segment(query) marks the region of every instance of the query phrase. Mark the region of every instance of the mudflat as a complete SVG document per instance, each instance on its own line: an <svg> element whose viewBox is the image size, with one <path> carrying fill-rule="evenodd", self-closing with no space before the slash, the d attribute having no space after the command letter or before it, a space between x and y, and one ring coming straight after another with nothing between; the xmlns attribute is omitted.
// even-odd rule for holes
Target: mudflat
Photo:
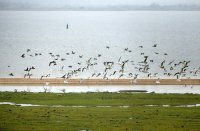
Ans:
<svg viewBox="0 0 200 131"><path fill-rule="evenodd" d="M42 79L32 78L28 79L20 78L0 78L0 85L200 85L200 79L182 79L176 80L178 79L134 79L136 80L132 79L54 79L56 78Z"/></svg>

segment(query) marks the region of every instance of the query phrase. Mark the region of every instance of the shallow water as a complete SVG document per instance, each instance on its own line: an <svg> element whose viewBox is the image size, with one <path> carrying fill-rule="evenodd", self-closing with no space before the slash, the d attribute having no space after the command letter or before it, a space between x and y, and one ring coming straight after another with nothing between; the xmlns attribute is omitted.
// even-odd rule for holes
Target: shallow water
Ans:
<svg viewBox="0 0 200 131"><path fill-rule="evenodd" d="M70 106L56 105L43 105L27 104L18 104L11 102L0 102L0 105L12 105L25 107L29 106L33 107L33 106L48 107L65 107L80 108L94 107L101 108L108 108L115 107L122 108L126 108L135 107L133 106L127 106L129 105L121 106L105 106L107 105L103 106L82 106L84 105L72 106L74 105ZM189 105L175 105L177 106L169 105L136 105L139 106L146 106L151 107L155 106L166 107L199 107L200 105L200 104L191 104Z"/></svg>
<svg viewBox="0 0 200 131"><path fill-rule="evenodd" d="M104 73L103 61L114 61L115 63L111 70L108 71L107 76L108 76L120 67L117 63L118 60L121 56L121 61L130 60L125 67L124 75L123 77L127 78L130 72L134 74L138 73L140 77L147 77L147 74L139 72L136 68L140 67L137 62L141 62L144 58L139 54L143 53L155 62L149 64L150 68L149 71L152 75L157 72L159 76L163 77L163 70L159 69L160 63L166 59L166 69L173 74L181 69L177 67L172 71L170 71L170 66L167 66L169 62L174 60L174 63L178 63L183 60L190 61L186 77L193 76L189 71L198 69L200 60L199 53L200 47L199 43L200 39L200 15L199 11L102 11L20 11L0 11L0 61L0 77L11 77L7 74L13 72L15 77L23 77L26 72L24 70L28 67L34 66L36 69L32 71L33 77L41 77L41 75L51 74L51 78L60 77L73 70L87 66L86 62L89 58L99 58L96 60L91 60L92 63L98 62L98 65L92 66L87 70L72 77L84 78L88 78L94 73ZM60 56L56 66L49 67L49 62L55 59L56 57L52 58L48 53L51 52L55 55L59 54ZM121 74L117 72L113 77L118 78ZM20 56L25 52L26 56L23 60ZM124 52L125 47L133 52ZM35 56L35 53L42 53L42 56ZM153 44L158 44L157 48L152 47ZM197 72L196 77L200 77L200 72ZM83 55L83 59L79 59L79 55ZM73 55L71 54L72 50L77 53ZM69 29L66 29L66 24L69 24ZM141 44L145 48L138 48ZM61 61L60 58L65 58L65 61ZM110 49L106 49L106 46L110 46ZM27 53L27 49L31 49L31 51ZM153 52L159 52L158 56ZM80 65L76 64L79 62L83 64ZM164 53L168 53L168 55L163 55ZM70 53L70 55L66 55L66 53ZM101 57L97 57L100 53ZM72 68L67 67L72 65ZM63 71L61 68L64 66ZM100 76L102 79L103 75Z"/></svg>
<svg viewBox="0 0 200 131"><path fill-rule="evenodd" d="M189 93L196 94L200 94L200 85L159 85L142 85L124 86L121 85L117 86L106 85L96 86L2 86L1 84L0 89L0 91L6 91L13 92L15 91L20 92L24 91L29 92L45 92L60 93L68 93L72 92L76 93L95 92L119 92L122 90L146 90L148 94L149 93L153 92L156 93L176 93L180 94Z"/></svg>

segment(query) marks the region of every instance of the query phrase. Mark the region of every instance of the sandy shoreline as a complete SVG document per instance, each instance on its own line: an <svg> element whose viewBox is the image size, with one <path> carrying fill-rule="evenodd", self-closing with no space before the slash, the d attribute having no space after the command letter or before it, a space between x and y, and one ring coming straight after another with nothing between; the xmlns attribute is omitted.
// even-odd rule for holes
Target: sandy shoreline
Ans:
<svg viewBox="0 0 200 131"><path fill-rule="evenodd" d="M159 81L156 79L139 79L135 80L131 79L107 79L109 80L101 79L66 79L68 80L62 79L54 79L56 78L48 79L42 79L42 80L35 78L28 79L20 78L0 78L0 85L200 85L200 79L182 79L178 80L174 79L160 79Z"/></svg>

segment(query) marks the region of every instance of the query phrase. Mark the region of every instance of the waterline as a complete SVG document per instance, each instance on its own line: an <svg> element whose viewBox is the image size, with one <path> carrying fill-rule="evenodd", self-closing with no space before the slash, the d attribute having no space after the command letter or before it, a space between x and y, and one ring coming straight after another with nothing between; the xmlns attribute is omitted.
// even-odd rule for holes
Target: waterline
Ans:
<svg viewBox="0 0 200 131"><path fill-rule="evenodd" d="M49 86L51 85L43 86L26 86L4 85L0 85L0 91L3 92L7 91L10 92L36 92L34 93L42 92L61 93L78 93L97 92L119 92L127 90L127 92L133 93L134 92L141 91L141 90L146 91L146 93L161 93L171 94L169 93L178 94L183 94L187 93L196 94L200 94L200 85L157 85L114 85L116 86L110 85L104 85L96 86L92 85L88 86Z"/></svg>
<svg viewBox="0 0 200 131"><path fill-rule="evenodd" d="M152 107L156 106L159 107L200 107L200 104L196 104L182 105L138 105L134 106L126 105L120 106L122 105L118 106L112 106L106 105L96 106L92 106L76 105L66 105L68 106L60 105L45 105L29 104L17 104L13 102L0 102L0 105L12 105L16 106L29 107L60 107L75 108L86 108L90 107L103 108L112 108L110 107L125 108L136 107L140 106L141 108L141 106Z"/></svg>

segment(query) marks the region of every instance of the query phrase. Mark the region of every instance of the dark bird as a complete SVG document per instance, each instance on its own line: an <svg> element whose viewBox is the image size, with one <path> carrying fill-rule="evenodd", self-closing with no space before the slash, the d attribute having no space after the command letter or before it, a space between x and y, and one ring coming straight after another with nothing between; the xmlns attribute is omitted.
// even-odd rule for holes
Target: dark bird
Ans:
<svg viewBox="0 0 200 131"><path fill-rule="evenodd" d="M28 76L30 80L30 77L34 74L29 74L28 72Z"/></svg>
<svg viewBox="0 0 200 131"><path fill-rule="evenodd" d="M174 60L168 63L170 64L167 65L171 65L174 61Z"/></svg>
<svg viewBox="0 0 200 131"><path fill-rule="evenodd" d="M182 75L180 74L182 73L178 72L174 74L174 76L178 75Z"/></svg>
<svg viewBox="0 0 200 131"><path fill-rule="evenodd" d="M83 69L82 67L82 73L86 68L85 66Z"/></svg>
<svg viewBox="0 0 200 131"><path fill-rule="evenodd" d="M190 61L186 61L185 64L187 67L188 63L190 63Z"/></svg>
<svg viewBox="0 0 200 131"><path fill-rule="evenodd" d="M81 68L78 68L77 71L80 72L81 70Z"/></svg>
<svg viewBox="0 0 200 131"><path fill-rule="evenodd" d="M129 77L133 77L133 74L131 73L129 73Z"/></svg>
<svg viewBox="0 0 200 131"><path fill-rule="evenodd" d="M137 79L138 75L139 74L135 74L134 79Z"/></svg>
<svg viewBox="0 0 200 131"><path fill-rule="evenodd" d="M105 47L108 49L110 49L110 47L108 46Z"/></svg>
<svg viewBox="0 0 200 131"><path fill-rule="evenodd" d="M126 63L130 61L128 60L124 60L126 61L122 61L122 62L123 67L125 63L126 65Z"/></svg>
<svg viewBox="0 0 200 131"><path fill-rule="evenodd" d="M28 49L27 48L27 52L30 52L32 50Z"/></svg>
<svg viewBox="0 0 200 131"><path fill-rule="evenodd" d="M157 47L157 44L155 44L151 47Z"/></svg>
<svg viewBox="0 0 200 131"><path fill-rule="evenodd" d="M179 80L179 75L176 75L177 80Z"/></svg>
<svg viewBox="0 0 200 131"><path fill-rule="evenodd" d="M168 77L169 76L173 75L171 73L167 73Z"/></svg>
<svg viewBox="0 0 200 131"><path fill-rule="evenodd" d="M51 61L49 64L50 67L52 65L50 64L56 65L56 61Z"/></svg>
<svg viewBox="0 0 200 131"><path fill-rule="evenodd" d="M158 74L159 73L154 73L153 77L154 76L155 78Z"/></svg>
<svg viewBox="0 0 200 131"><path fill-rule="evenodd" d="M105 73L103 79L108 79L108 78L107 75L106 77L107 73Z"/></svg>
<svg viewBox="0 0 200 131"><path fill-rule="evenodd" d="M31 70L27 67L24 71L29 71Z"/></svg>
<svg viewBox="0 0 200 131"><path fill-rule="evenodd" d="M61 77L61 78L65 79L67 74L66 74Z"/></svg>
<svg viewBox="0 0 200 131"><path fill-rule="evenodd" d="M66 59L65 58L61 58L61 61L65 61Z"/></svg>
<svg viewBox="0 0 200 131"><path fill-rule="evenodd" d="M112 75L115 75L116 73L116 71L114 71Z"/></svg>
<svg viewBox="0 0 200 131"><path fill-rule="evenodd" d="M74 50L73 52L72 50L71 54L75 54Z"/></svg>
<svg viewBox="0 0 200 131"><path fill-rule="evenodd" d="M24 75L24 77L25 79L28 75L29 80L32 75L33 74L28 73Z"/></svg>
<svg viewBox="0 0 200 131"><path fill-rule="evenodd" d="M101 74L102 73L98 73L96 77L100 76Z"/></svg>
<svg viewBox="0 0 200 131"><path fill-rule="evenodd" d="M12 73L8 74L11 76L14 76L14 74Z"/></svg>
<svg viewBox="0 0 200 131"><path fill-rule="evenodd" d="M40 80L44 79L42 78L45 77L43 74L40 79Z"/></svg>
<svg viewBox="0 0 200 131"><path fill-rule="evenodd" d="M121 59L121 55L120 58L119 57L118 61L119 63Z"/></svg>
<svg viewBox="0 0 200 131"><path fill-rule="evenodd" d="M162 61L160 67L163 68L164 68L164 65L165 61L166 60Z"/></svg>
<svg viewBox="0 0 200 131"><path fill-rule="evenodd" d="M143 68L142 68L137 69L141 72L145 69Z"/></svg>
<svg viewBox="0 0 200 131"><path fill-rule="evenodd" d="M144 68L144 72L146 72L150 69L149 66L150 65L145 65Z"/></svg>
<svg viewBox="0 0 200 131"><path fill-rule="evenodd" d="M47 75L46 76L46 77L50 77L50 74L49 74Z"/></svg>
<svg viewBox="0 0 200 131"><path fill-rule="evenodd" d="M40 79L41 80L44 78L42 77L47 77L45 78L50 77L50 74L47 75L45 76L46 75L42 75Z"/></svg>
<svg viewBox="0 0 200 131"><path fill-rule="evenodd" d="M173 70L175 68L171 67L170 66L170 70Z"/></svg>
<svg viewBox="0 0 200 131"><path fill-rule="evenodd" d="M92 58L93 57L89 58L86 62L88 64L90 64L90 62Z"/></svg>
<svg viewBox="0 0 200 131"><path fill-rule="evenodd" d="M148 58L148 56L144 56L144 58L145 58L143 62L146 63Z"/></svg>
<svg viewBox="0 0 200 131"><path fill-rule="evenodd" d="M95 77L93 76L97 73L93 73L91 77Z"/></svg>
<svg viewBox="0 0 200 131"><path fill-rule="evenodd" d="M106 67L104 71L104 72L108 72L106 71L111 68L108 67Z"/></svg>
<svg viewBox="0 0 200 131"><path fill-rule="evenodd" d="M148 73L147 77L150 78L151 77L151 73Z"/></svg>
<svg viewBox="0 0 200 131"><path fill-rule="evenodd" d="M51 57L54 57L54 55L51 55Z"/></svg>
<svg viewBox="0 0 200 131"><path fill-rule="evenodd" d="M98 57L101 57L101 54L98 54Z"/></svg>
<svg viewBox="0 0 200 131"><path fill-rule="evenodd" d="M79 58L82 58L83 56L84 55L79 55Z"/></svg>
<svg viewBox="0 0 200 131"><path fill-rule="evenodd" d="M139 48L143 48L143 46L139 46Z"/></svg>
<svg viewBox="0 0 200 131"><path fill-rule="evenodd" d="M25 58L25 54L22 54L21 57L24 58Z"/></svg>
<svg viewBox="0 0 200 131"><path fill-rule="evenodd" d="M125 48L124 51L128 51L128 48Z"/></svg>

